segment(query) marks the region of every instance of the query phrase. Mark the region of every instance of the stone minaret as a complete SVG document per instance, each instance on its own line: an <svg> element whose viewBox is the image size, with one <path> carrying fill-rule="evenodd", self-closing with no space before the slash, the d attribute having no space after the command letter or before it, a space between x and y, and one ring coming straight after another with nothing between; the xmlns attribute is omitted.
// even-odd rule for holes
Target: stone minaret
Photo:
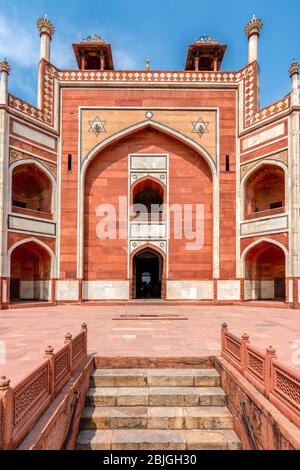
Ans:
<svg viewBox="0 0 300 470"><path fill-rule="evenodd" d="M46 14L45 16L37 20L37 27L40 33L40 61L45 60L50 63L50 56L51 58L50 49L50 45L53 35L55 31L55 28L51 21L48 18ZM40 109L42 105L41 86L41 61L39 65L38 86L38 106Z"/></svg>
<svg viewBox="0 0 300 470"><path fill-rule="evenodd" d="M293 60L290 67L289 71L291 79L291 86L292 90L291 97L291 104L294 105L299 105L299 90L298 86L299 70L300 66L298 62L295 60Z"/></svg>
<svg viewBox="0 0 300 470"><path fill-rule="evenodd" d="M8 100L8 76L10 72L10 67L7 61L7 59L4 59L4 60L0 62L0 72L1 76L0 87L0 104L7 104Z"/></svg>
<svg viewBox="0 0 300 470"><path fill-rule="evenodd" d="M249 64L254 61L258 61L258 40L260 31L263 25L263 21L260 19L258 19L254 14L253 17L248 23L245 28L245 32L248 36L248 62Z"/></svg>

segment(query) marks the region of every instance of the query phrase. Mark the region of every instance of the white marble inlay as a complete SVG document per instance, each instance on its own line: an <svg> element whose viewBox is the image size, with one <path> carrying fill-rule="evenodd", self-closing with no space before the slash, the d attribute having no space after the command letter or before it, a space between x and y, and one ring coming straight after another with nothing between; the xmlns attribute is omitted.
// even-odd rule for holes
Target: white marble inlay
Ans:
<svg viewBox="0 0 300 470"><path fill-rule="evenodd" d="M243 150L247 150L249 148L260 144L271 139L284 135L285 131L285 127L284 123L282 123L272 128L265 131L259 133L244 140L243 143Z"/></svg>
<svg viewBox="0 0 300 470"><path fill-rule="evenodd" d="M238 280L219 280L217 284L217 296L218 300L240 300L240 281Z"/></svg>
<svg viewBox="0 0 300 470"><path fill-rule="evenodd" d="M32 129L19 123L20 122L14 122L13 125L13 132L19 135L46 146L52 149L55 149L55 139L52 137Z"/></svg>
<svg viewBox="0 0 300 470"><path fill-rule="evenodd" d="M2 299L3 303L6 303L7 301L7 281L5 280L3 280L2 287Z"/></svg>
<svg viewBox="0 0 300 470"><path fill-rule="evenodd" d="M288 230L288 218L286 214L281 216L276 216L260 220L245 222L241 223L241 235L246 236L252 234L268 232L282 230Z"/></svg>
<svg viewBox="0 0 300 470"><path fill-rule="evenodd" d="M124 281L112 280L100 280L94 281L83 281L83 300L129 300L129 281L125 280Z"/></svg>
<svg viewBox="0 0 300 470"><path fill-rule="evenodd" d="M177 300L213 300L213 281L203 281L199 280L183 281L172 281L168 280L167 283L167 299Z"/></svg>
<svg viewBox="0 0 300 470"><path fill-rule="evenodd" d="M274 281L272 280L262 280L261 283L261 294L260 298L263 300L275 299L274 298Z"/></svg>
<svg viewBox="0 0 300 470"><path fill-rule="evenodd" d="M78 301L79 299L79 282L76 280L58 280L56 283L56 299L60 301Z"/></svg>
<svg viewBox="0 0 300 470"><path fill-rule="evenodd" d="M42 233L48 235L55 235L55 223L41 220L33 219L25 217L9 215L9 219L8 221L9 225L9 229L21 230L23 231L35 233Z"/></svg>
<svg viewBox="0 0 300 470"><path fill-rule="evenodd" d="M166 238L166 224L151 223L147 224L148 223L139 223L131 222L130 225L130 238L145 239L162 238Z"/></svg>
<svg viewBox="0 0 300 470"><path fill-rule="evenodd" d="M131 155L130 158L130 167L132 171L137 170L166 170L167 166L167 157L165 156L151 155L152 156L146 155Z"/></svg>

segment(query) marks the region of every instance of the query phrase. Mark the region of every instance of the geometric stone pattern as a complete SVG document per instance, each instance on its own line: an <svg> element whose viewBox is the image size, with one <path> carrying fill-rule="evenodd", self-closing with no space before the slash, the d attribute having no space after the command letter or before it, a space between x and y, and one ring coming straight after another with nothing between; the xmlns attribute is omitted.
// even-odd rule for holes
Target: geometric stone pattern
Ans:
<svg viewBox="0 0 300 470"><path fill-rule="evenodd" d="M9 94L9 107L13 108L33 118L52 126L54 125L54 85L55 79L63 83L81 82L82 83L88 82L115 83L141 83L153 85L157 83L169 83L204 84L211 83L212 85L218 83L225 84L238 84L243 80L244 92L244 112L243 127L246 128L282 112L290 107L290 96L286 97L267 107L257 111L257 85L256 81L257 71L257 66L255 63L247 66L239 72L225 72L215 71L200 72L188 71L176 72L126 71L60 71L54 66L43 60L41 66L44 72L42 109L41 110Z"/></svg>

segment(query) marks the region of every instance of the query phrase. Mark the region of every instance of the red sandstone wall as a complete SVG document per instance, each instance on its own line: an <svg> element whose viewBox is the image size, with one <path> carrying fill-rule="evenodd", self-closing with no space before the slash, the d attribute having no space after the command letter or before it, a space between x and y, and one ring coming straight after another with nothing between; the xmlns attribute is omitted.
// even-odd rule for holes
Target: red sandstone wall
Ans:
<svg viewBox="0 0 300 470"><path fill-rule="evenodd" d="M61 203L62 216L61 221L61 277L76 277L77 241L77 214L78 136L78 106L113 106L176 107L208 107L219 108L220 114L220 209L221 213L220 228L220 278L235 278L235 207L236 185L235 161L236 143L236 91L172 90L72 90L64 89L62 107L62 180ZM170 266L171 270L170 275L178 278L211 277L211 240L206 239L207 247L202 256L196 259L192 251L189 259L185 258L182 264L171 257L181 251L180 247L171 246ZM125 267L125 253L120 254L119 261L115 256L116 251L125 250L125 245L118 242L111 253L110 267L103 267L108 262L102 256L104 248L100 248L99 254L92 253L87 259L86 274L91 278L100 273L101 277L124 278ZM188 175L193 167L198 175L202 174L199 167L195 166L195 156L192 151L187 157L187 150L177 143L175 148L169 139L174 161L178 165L185 166ZM191 186L195 192L189 202L205 197L207 202L211 197L210 183L207 187L208 178L207 174L200 179L206 184L203 189L200 182L199 189L194 181ZM127 144L131 152L148 151L152 144L153 151L166 143L161 141L155 135L155 142L144 142ZM170 188L176 184L183 191L182 184L187 191L190 183L189 179L185 181L183 176L181 183L170 180ZM125 164L125 143L122 143L120 149L121 158L120 167ZM73 157L73 164L71 173L67 171L67 159L70 152ZM226 155L230 156L230 172L225 172L225 162ZM95 241L89 233L87 241L87 245L93 246ZM101 191L98 182L94 187L96 192ZM176 171L170 170L172 177L176 178ZM104 180L109 174L107 169L103 174ZM105 256L108 252L108 247L113 244L106 245ZM95 167L90 173L100 171ZM117 167L117 163L113 163L114 172ZM97 261L91 260L93 256L97 256ZM119 271L114 265L119 264Z"/></svg>

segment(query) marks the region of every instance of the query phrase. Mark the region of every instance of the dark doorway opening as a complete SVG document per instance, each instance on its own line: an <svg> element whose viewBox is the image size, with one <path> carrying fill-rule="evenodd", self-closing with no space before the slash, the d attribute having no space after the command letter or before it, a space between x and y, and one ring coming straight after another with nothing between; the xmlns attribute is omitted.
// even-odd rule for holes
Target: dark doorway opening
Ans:
<svg viewBox="0 0 300 470"><path fill-rule="evenodd" d="M275 299L280 300L284 300L285 298L285 278L281 277L275 277L274 282L274 295Z"/></svg>
<svg viewBox="0 0 300 470"><path fill-rule="evenodd" d="M149 249L147 249L135 255L133 262L133 298L153 299L162 297L162 273L163 261L161 255Z"/></svg>

